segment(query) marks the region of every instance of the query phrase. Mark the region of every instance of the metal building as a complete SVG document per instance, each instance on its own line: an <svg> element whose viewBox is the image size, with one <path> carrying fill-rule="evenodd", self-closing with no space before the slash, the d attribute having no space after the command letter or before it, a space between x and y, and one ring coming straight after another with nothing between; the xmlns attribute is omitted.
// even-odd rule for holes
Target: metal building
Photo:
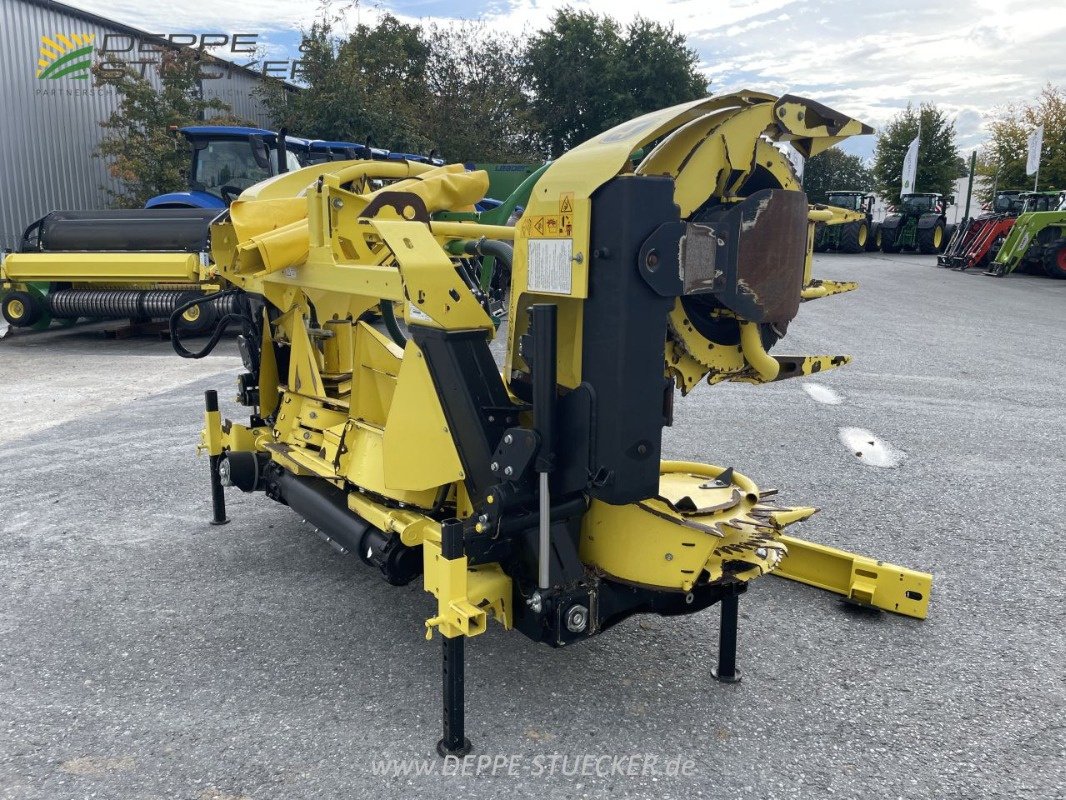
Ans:
<svg viewBox="0 0 1066 800"><path fill-rule="evenodd" d="M100 42L131 42L131 54L175 45L145 32L51 0L0 0L0 98L3 104L0 127L3 156L0 160L0 249L15 249L25 227L50 210L104 208L108 200L104 187L117 188L103 160L92 155L104 135L100 124L118 108L119 96L112 87L95 88L86 63L105 57L100 51ZM220 98L231 107L234 114L268 128L271 123L253 91L264 80L260 72L220 62L225 67L216 73L222 77L202 81L203 96ZM158 80L154 69L148 67L144 73L150 80Z"/></svg>

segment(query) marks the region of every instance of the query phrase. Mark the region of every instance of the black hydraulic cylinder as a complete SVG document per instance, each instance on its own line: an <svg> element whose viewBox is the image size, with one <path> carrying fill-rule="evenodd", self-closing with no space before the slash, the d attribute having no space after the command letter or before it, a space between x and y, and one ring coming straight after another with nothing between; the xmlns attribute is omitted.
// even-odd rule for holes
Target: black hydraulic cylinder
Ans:
<svg viewBox="0 0 1066 800"><path fill-rule="evenodd" d="M712 671L712 675L719 681L725 683L735 683L740 681L740 674L736 666L737 635L739 598L737 594L729 594L721 600L721 620L719 642L718 664L716 669Z"/></svg>
<svg viewBox="0 0 1066 800"><path fill-rule="evenodd" d="M212 525L222 525L228 522L226 515L224 490L219 470L219 466L223 457L222 454L209 456L211 493L212 501ZM205 407L207 412L219 412L218 397L216 390L206 390L205 395Z"/></svg>
<svg viewBox="0 0 1066 800"><path fill-rule="evenodd" d="M465 678L464 648L465 636L443 637L442 683L443 691L443 736L437 744L437 752L443 757L462 757L468 754L472 748L470 741L465 736L465 715L464 700ZM463 526L461 521L454 519L442 523L442 557L449 560L461 558L464 553Z"/></svg>
<svg viewBox="0 0 1066 800"><path fill-rule="evenodd" d="M532 349L533 363L531 368L534 427L540 435L541 446L535 464L536 472L549 473L553 468L555 440L554 436L557 374L556 354L557 350L557 307L552 304L534 304L530 311L532 334Z"/></svg>

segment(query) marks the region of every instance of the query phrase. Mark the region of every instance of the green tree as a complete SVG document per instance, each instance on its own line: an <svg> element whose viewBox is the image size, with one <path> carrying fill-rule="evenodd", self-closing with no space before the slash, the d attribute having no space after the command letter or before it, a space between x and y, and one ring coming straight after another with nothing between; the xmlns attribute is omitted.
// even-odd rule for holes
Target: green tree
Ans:
<svg viewBox="0 0 1066 800"><path fill-rule="evenodd" d="M444 28L433 26L426 31L429 50L426 77L429 99L419 118L424 135L448 159L454 161L478 160L485 162L525 161L537 158L528 99L523 91L522 79L523 54L519 41L514 37L492 31L483 22L465 22Z"/></svg>
<svg viewBox="0 0 1066 800"><path fill-rule="evenodd" d="M1044 126L1039 182L1040 189L1066 188L1066 91L1061 87L1047 84L1034 103L1012 104L998 111L988 123L989 140L979 151L976 173L989 179L981 192L982 200L990 201L994 186L999 189L1032 189L1034 177L1025 175L1029 136L1038 125Z"/></svg>
<svg viewBox="0 0 1066 800"><path fill-rule="evenodd" d="M217 99L203 99L200 88L201 54L193 50L182 48L162 51L157 68L161 86L157 89L133 68L120 71L109 65L96 64L93 69L96 86L112 86L120 96L119 108L102 124L106 134L93 155L107 160L109 174L119 181L119 191L104 186L114 206L141 208L150 197L184 187L189 155L184 140L175 137L169 127L189 125L204 119L208 112L216 112L221 118L211 120L221 125L237 121L228 116L229 106Z"/></svg>
<svg viewBox="0 0 1066 800"><path fill-rule="evenodd" d="M554 156L609 128L643 113L707 95L707 80L698 70L699 58L675 29L639 17L624 28L613 18L564 7L555 14L548 29L535 35L527 46L525 71L533 113L544 150Z"/></svg>
<svg viewBox="0 0 1066 800"><path fill-rule="evenodd" d="M401 22L387 13L376 25L359 24L346 39L334 35L331 21L326 17L315 23L304 37L301 76L306 88L294 94L285 89L280 82L266 82L260 94L272 116L291 131L309 137L360 142L370 141L377 146L404 151L425 151L434 145L424 127L424 114L430 99L427 77L430 47L422 28Z"/></svg>
<svg viewBox="0 0 1066 800"><path fill-rule="evenodd" d="M915 192L935 192L951 194L957 176L959 154L955 142L954 123L948 121L946 114L935 105L924 103L917 108L909 105L880 130L877 140L873 170L876 188L889 205L898 205L900 198L902 164L909 145L918 133L920 120L921 133L915 188Z"/></svg>
<svg viewBox="0 0 1066 800"><path fill-rule="evenodd" d="M869 192L873 190L873 176L860 157L846 153L835 147L809 158L804 168L803 187L811 203L828 203L828 192L835 190L847 190Z"/></svg>

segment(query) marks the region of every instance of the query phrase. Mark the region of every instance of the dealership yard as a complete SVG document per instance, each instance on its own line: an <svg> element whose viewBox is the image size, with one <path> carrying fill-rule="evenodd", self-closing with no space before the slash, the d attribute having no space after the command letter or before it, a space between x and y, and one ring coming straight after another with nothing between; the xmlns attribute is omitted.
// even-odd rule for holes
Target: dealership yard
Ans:
<svg viewBox="0 0 1066 800"><path fill-rule="evenodd" d="M689 618L636 617L576 648L554 651L494 627L467 646L467 731L478 754L517 756L517 775L375 776L375 760L429 758L439 732L440 644L425 642L423 621L435 608L417 584L393 589L351 557L340 557L287 508L230 493L230 525L210 527L206 460L195 458L204 388L231 388L240 366L232 343L204 362L182 361L157 339L103 340L100 325L12 336L0 343L0 798L190 798L523 797L1066 798L1066 583L1062 568L1066 497L1066 282L1019 274L1000 280L936 269L933 256L818 255L817 277L860 280L859 292L806 304L778 352L852 354L856 363L808 382L702 387L677 403L664 448L667 456L735 466L789 502L823 508L798 535L934 573L933 605L927 621L856 611L824 593L778 579L758 580L741 602L740 685L719 685L710 678L719 624L715 609ZM638 754L694 761L695 777L535 775L535 757ZM873 467L840 440L847 427L871 432L899 459L895 467Z"/></svg>

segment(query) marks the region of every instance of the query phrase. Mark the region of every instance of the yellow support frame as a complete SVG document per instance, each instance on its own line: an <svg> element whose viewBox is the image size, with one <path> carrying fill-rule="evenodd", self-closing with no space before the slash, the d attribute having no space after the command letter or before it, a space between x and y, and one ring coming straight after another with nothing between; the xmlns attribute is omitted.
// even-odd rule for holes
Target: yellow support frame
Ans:
<svg viewBox="0 0 1066 800"><path fill-rule="evenodd" d="M932 582L932 575L782 534L779 539L788 547L788 554L772 574L819 588L842 596L859 604L920 619L927 618Z"/></svg>
<svg viewBox="0 0 1066 800"><path fill-rule="evenodd" d="M72 282L81 284L96 283L188 283L206 279L199 254L194 253L106 252L14 253L4 258L3 275L5 280L15 282Z"/></svg>

